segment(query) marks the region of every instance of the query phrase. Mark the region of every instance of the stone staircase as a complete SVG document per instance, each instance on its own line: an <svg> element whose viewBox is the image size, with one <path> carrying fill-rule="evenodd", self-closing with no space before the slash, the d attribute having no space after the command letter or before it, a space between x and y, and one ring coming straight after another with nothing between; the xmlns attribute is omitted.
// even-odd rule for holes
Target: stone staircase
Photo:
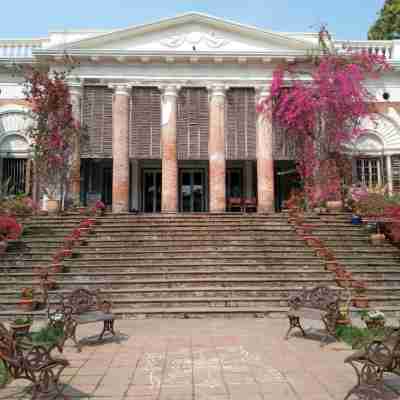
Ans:
<svg viewBox="0 0 400 400"><path fill-rule="evenodd" d="M220 214L138 215L109 215L99 218L94 233L88 237L88 245L79 248L79 257L65 262L69 272L55 275L61 293L80 287L100 289L112 300L114 312L119 316L130 317L166 316L170 317L225 316L262 316L287 310L287 297L305 286L314 286L318 284L335 285L334 275L324 270L324 262L311 251L288 223L285 214L260 215ZM371 282L369 290L373 305L393 312L400 308L400 272L399 251L388 244L375 248L368 245L368 235L363 229L349 224L347 214L321 216L310 216L308 222L316 225L316 232L337 255L356 275ZM52 255L63 239L79 222L80 216L71 214L63 217L33 217L29 224L22 248L10 250L0 261L0 318L8 318L22 312L17 308L21 287L38 286L38 279L32 268L49 264ZM35 311L39 315L45 315L45 311Z"/></svg>

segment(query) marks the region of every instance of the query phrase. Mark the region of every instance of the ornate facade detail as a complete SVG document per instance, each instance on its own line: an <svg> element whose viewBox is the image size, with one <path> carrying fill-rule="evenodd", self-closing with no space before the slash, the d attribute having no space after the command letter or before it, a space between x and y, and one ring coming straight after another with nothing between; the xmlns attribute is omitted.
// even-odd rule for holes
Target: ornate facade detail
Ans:
<svg viewBox="0 0 400 400"><path fill-rule="evenodd" d="M165 46L171 48L178 48L182 46L186 43L190 45L197 45L201 43L205 43L207 47L214 49L220 48L225 46L230 42L227 39L216 35L214 32L209 33L209 34L201 32L192 32L188 34L175 35L165 39L161 40L160 43Z"/></svg>

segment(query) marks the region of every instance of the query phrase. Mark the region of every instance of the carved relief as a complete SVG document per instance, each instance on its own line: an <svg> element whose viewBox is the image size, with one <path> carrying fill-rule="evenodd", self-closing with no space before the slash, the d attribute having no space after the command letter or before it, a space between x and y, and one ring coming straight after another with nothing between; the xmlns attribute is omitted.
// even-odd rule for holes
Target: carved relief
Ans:
<svg viewBox="0 0 400 400"><path fill-rule="evenodd" d="M201 32L192 32L188 34L175 35L160 41L161 44L167 47L173 48L177 48L183 46L186 42L190 45L197 45L201 43L205 43L207 47L216 49L226 46L229 42L228 40L222 37L217 36L214 32L209 33L209 34Z"/></svg>

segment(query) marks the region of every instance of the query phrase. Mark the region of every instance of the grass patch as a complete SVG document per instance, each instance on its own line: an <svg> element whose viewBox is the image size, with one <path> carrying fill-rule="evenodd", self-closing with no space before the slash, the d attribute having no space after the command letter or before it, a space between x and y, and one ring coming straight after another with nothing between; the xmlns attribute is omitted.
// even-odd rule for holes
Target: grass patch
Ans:
<svg viewBox="0 0 400 400"><path fill-rule="evenodd" d="M359 349L363 347L369 343L374 340L380 340L392 332L393 332L393 328L389 327L385 327L379 328L374 329L362 328L355 326L347 325L349 326L339 326L336 328L336 332L338 339L344 342L349 345L354 349Z"/></svg>

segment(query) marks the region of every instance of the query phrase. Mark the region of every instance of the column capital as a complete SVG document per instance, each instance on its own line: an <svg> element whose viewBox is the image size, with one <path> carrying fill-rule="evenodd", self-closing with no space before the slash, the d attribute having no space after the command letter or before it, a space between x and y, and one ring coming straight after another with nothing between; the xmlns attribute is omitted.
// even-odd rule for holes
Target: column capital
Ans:
<svg viewBox="0 0 400 400"><path fill-rule="evenodd" d="M229 85L227 85L223 83L218 83L214 84L211 84L207 86L207 90L208 90L210 96L221 96L225 97L226 95L226 91L230 89Z"/></svg>
<svg viewBox="0 0 400 400"><path fill-rule="evenodd" d="M131 94L131 92L132 84L128 83L110 83L109 82L108 87L114 90L114 94L117 95L121 95L130 96Z"/></svg>
<svg viewBox="0 0 400 400"><path fill-rule="evenodd" d="M160 84L159 89L161 92L162 96L170 96L177 97L179 92L181 88L181 85L177 84L164 84L166 85L161 85Z"/></svg>

